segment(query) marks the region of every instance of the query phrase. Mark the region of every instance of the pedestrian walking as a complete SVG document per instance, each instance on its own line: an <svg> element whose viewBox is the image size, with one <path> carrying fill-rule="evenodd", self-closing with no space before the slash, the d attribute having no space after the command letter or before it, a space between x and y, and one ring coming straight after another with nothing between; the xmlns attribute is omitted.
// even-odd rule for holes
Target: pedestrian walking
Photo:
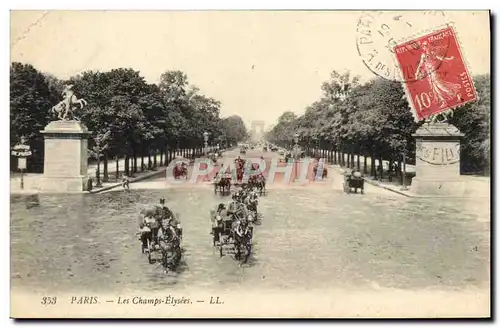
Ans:
<svg viewBox="0 0 500 328"><path fill-rule="evenodd" d="M124 174L122 180L122 186L125 191L128 191L130 189L129 186L130 181L127 175Z"/></svg>

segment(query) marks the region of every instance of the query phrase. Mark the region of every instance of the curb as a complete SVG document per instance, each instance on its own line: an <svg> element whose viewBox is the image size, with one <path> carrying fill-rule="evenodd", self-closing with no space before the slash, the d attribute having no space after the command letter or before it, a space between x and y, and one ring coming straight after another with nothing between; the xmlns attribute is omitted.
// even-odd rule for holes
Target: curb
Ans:
<svg viewBox="0 0 500 328"><path fill-rule="evenodd" d="M137 182L151 177L162 174L168 169L166 167L160 169L156 171L151 172L135 178L131 179L130 182L131 183ZM115 187L121 186L122 182L116 182L116 183L90 191L85 192L83 193L91 194L95 194L112 189L117 188Z"/></svg>
<svg viewBox="0 0 500 328"><path fill-rule="evenodd" d="M376 182L365 177L364 178L365 182L371 185L387 190L398 194L407 197L416 197L413 195L409 194L402 191L399 191L389 187L379 184Z"/></svg>

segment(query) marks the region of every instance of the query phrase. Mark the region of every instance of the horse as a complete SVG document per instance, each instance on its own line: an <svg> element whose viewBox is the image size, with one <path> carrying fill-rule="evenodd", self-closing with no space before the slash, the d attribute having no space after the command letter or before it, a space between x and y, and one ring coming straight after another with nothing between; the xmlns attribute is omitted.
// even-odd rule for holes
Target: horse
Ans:
<svg viewBox="0 0 500 328"><path fill-rule="evenodd" d="M255 221L259 219L258 214L258 200L256 196L254 198L251 194L250 196L248 196L246 204L248 211L252 214L253 218L253 221Z"/></svg>
<svg viewBox="0 0 500 328"><path fill-rule="evenodd" d="M58 118L61 120L66 120L68 115L71 114L75 120L79 120L74 114L73 106L79 103L81 109L88 104L86 100L82 98L78 98L73 93L72 95L64 99L54 106L50 110L53 114L57 114Z"/></svg>
<svg viewBox="0 0 500 328"><path fill-rule="evenodd" d="M453 114L454 114L452 109L448 109L442 112L431 116L427 121L427 122L432 124L437 123L447 123L449 118L453 118ZM437 119L440 117L442 117L441 121Z"/></svg>
<svg viewBox="0 0 500 328"><path fill-rule="evenodd" d="M177 267L180 262L182 253L180 245L180 237L174 235L170 229L168 229L166 234L159 237L158 240L158 244L161 250L162 258L161 262L163 266L166 271L172 271Z"/></svg>
<svg viewBox="0 0 500 328"><path fill-rule="evenodd" d="M173 170L174 177L175 179L179 179L181 177L185 177L187 180L187 175L188 171L186 166L184 165L176 165Z"/></svg>
<svg viewBox="0 0 500 328"><path fill-rule="evenodd" d="M234 242L235 254L235 259L243 262L241 263L247 263L248 259L251 254L252 245L251 240L252 242L252 228L248 226L247 222L241 222L233 226L232 231L233 238ZM242 258L242 251L244 252L244 256Z"/></svg>
<svg viewBox="0 0 500 328"><path fill-rule="evenodd" d="M258 189L259 194L261 195L266 192L265 191L266 182L265 177L261 174L260 174L256 176L253 185L253 187Z"/></svg>
<svg viewBox="0 0 500 328"><path fill-rule="evenodd" d="M225 194L229 194L230 192L231 182L231 178L225 177L224 177L217 181L215 183L215 193L217 193L217 188L223 195Z"/></svg>

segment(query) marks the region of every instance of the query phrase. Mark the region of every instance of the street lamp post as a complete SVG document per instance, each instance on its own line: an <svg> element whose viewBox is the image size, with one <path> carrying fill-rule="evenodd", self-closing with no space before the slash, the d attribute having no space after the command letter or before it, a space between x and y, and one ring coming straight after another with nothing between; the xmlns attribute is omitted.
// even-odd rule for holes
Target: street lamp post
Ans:
<svg viewBox="0 0 500 328"><path fill-rule="evenodd" d="M208 144L209 132L204 131L206 132L203 133L204 141L204 153L205 157L208 156Z"/></svg>
<svg viewBox="0 0 500 328"><path fill-rule="evenodd" d="M298 179L299 171L299 162L301 154L301 150L299 144L298 146L299 139L299 135L300 134L296 133L294 135L294 144L293 148L292 153L294 160L295 176L296 174L295 179Z"/></svg>
<svg viewBox="0 0 500 328"><path fill-rule="evenodd" d="M406 185L406 146L406 142L404 142L403 149L402 157L403 161L402 166L402 185L401 190L404 191L408 190L408 188Z"/></svg>
<svg viewBox="0 0 500 328"><path fill-rule="evenodd" d="M12 151L12 155L16 156L18 159L18 168L21 172L21 176L20 187L23 191L24 187L24 171L27 167L26 162L26 158L32 154L31 150L29 145L26 145L26 141L25 137L21 137L20 143L14 146Z"/></svg>

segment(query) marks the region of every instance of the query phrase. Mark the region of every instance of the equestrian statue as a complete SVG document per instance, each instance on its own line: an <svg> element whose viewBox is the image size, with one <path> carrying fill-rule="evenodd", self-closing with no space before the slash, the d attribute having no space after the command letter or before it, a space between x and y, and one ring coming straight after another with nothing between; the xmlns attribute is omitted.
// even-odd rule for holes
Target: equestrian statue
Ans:
<svg viewBox="0 0 500 328"><path fill-rule="evenodd" d="M74 113L76 105L80 105L80 109L87 105L87 101L82 98L78 99L75 94L73 90L73 85L66 85L62 93L64 99L50 109L51 113L57 114L58 119L63 121L74 120L79 121L79 118L76 117Z"/></svg>
<svg viewBox="0 0 500 328"><path fill-rule="evenodd" d="M429 124L440 123L448 123L448 119L451 118L453 118L453 109L448 109L440 113L433 115L431 115L427 120L426 118L425 123L431 123ZM441 118L441 119L438 118L442 117Z"/></svg>

